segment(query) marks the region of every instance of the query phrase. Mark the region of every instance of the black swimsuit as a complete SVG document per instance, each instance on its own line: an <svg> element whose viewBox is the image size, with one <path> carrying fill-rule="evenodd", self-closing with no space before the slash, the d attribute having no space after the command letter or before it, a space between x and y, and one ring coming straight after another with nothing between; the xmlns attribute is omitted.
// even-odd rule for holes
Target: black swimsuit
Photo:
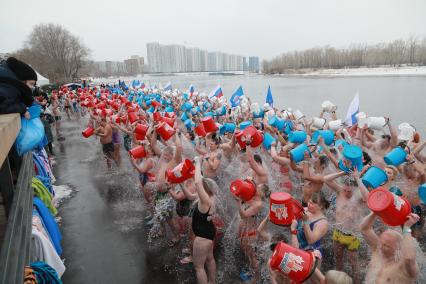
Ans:
<svg viewBox="0 0 426 284"><path fill-rule="evenodd" d="M216 230L210 214L209 216L210 207L207 213L201 213L198 208L198 203L195 207L192 217L192 228L194 235L203 238L211 240L215 240Z"/></svg>

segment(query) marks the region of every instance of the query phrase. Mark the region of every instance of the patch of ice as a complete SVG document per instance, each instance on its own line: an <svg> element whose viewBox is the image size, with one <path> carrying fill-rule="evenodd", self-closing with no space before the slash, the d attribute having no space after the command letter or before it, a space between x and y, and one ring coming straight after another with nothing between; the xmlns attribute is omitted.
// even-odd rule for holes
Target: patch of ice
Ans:
<svg viewBox="0 0 426 284"><path fill-rule="evenodd" d="M55 193L55 195L53 201L55 207L58 207L63 200L70 198L73 192L74 192L72 188L67 185L57 185L59 186L53 185L53 189Z"/></svg>

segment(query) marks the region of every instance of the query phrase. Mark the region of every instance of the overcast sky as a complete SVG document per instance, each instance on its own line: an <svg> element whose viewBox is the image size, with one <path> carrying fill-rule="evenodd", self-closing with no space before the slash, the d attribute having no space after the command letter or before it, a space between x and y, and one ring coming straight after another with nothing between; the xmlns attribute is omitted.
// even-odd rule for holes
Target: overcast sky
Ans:
<svg viewBox="0 0 426 284"><path fill-rule="evenodd" d="M183 44L213 51L219 51L247 56L256 55L262 58L271 58L285 51L328 45L344 47L354 43L378 43L413 36L426 37L426 0L291 0L155 0L127 0L113 1L75 0L66 2L61 0L1 0L0 35L0 52L11 52L21 47L35 24L51 22L62 25L75 35L79 36L92 51L92 60L123 60L134 54L146 56L146 43L156 41L165 44Z"/></svg>

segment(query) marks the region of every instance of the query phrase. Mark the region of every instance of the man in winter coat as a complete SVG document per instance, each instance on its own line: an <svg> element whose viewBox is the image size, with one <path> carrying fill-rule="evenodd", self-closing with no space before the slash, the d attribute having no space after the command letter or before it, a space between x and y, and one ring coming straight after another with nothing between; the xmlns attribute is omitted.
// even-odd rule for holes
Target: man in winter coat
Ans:
<svg viewBox="0 0 426 284"><path fill-rule="evenodd" d="M29 114L26 109L31 106L33 102L32 90L34 89L37 79L37 74L29 65L10 56L4 63L0 65L0 114L19 113L29 119Z"/></svg>

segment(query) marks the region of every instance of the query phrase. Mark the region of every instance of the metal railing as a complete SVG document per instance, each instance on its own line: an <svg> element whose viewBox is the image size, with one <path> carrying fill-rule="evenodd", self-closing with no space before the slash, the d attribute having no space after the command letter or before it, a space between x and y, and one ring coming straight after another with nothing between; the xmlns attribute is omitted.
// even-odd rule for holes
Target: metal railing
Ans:
<svg viewBox="0 0 426 284"><path fill-rule="evenodd" d="M13 186L8 159L5 160L2 169L2 192L6 191L9 195L8 198L12 200L7 209L7 215L8 217L6 230L3 242L1 245L0 256L0 283L9 284L22 284L24 281L24 270L25 266L29 265L30 259L30 251L32 224L33 192L31 185L32 178L34 172L32 156L31 152L24 154L19 170L18 178L15 186ZM8 171L10 175L9 181L5 180Z"/></svg>

